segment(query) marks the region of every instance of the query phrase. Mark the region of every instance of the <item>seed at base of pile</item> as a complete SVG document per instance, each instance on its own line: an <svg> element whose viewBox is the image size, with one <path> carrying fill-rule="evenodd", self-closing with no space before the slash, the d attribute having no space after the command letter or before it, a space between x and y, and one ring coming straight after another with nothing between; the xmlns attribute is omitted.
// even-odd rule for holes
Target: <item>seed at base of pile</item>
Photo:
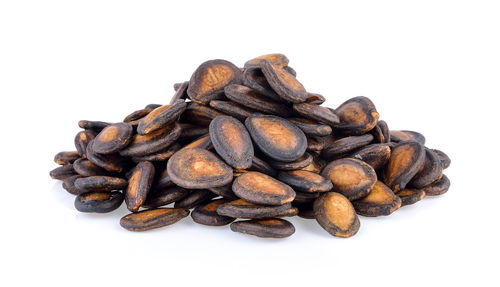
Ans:
<svg viewBox="0 0 500 287"><path fill-rule="evenodd" d="M426 195L424 191L420 189L404 189L396 194L401 200L401 206L411 205L423 199Z"/></svg>
<svg viewBox="0 0 500 287"><path fill-rule="evenodd" d="M155 169L153 165L149 162L145 161L146 162L140 162L133 170L131 175L129 179L127 188L125 192L125 201L128 209L132 212L137 212L144 202L151 188L152 183L154 178Z"/></svg>
<svg viewBox="0 0 500 287"><path fill-rule="evenodd" d="M107 175L110 173L109 172L98 166L86 159L81 158L81 159L76 160L73 164L74 169L79 175L84 176L90 176Z"/></svg>
<svg viewBox="0 0 500 287"><path fill-rule="evenodd" d="M260 56L247 61L244 65L244 68L248 68L255 67L260 65L262 61L266 60L275 65L282 68L288 65L289 61L289 60L285 55L278 53L272 53L274 54L270 54L262 55Z"/></svg>
<svg viewBox="0 0 500 287"><path fill-rule="evenodd" d="M262 60L259 65L263 73L269 84L273 89L280 97L286 101L293 103L301 103L306 101L309 97L309 96L302 84L292 75L285 70L278 66L274 65L270 62L266 60Z"/></svg>
<svg viewBox="0 0 500 287"><path fill-rule="evenodd" d="M241 85L228 85L224 90L226 97L233 101L242 105L248 108L261 112L278 116L289 116L292 112L288 107L282 104L260 94L248 87Z"/></svg>
<svg viewBox="0 0 500 287"><path fill-rule="evenodd" d="M235 218L224 216L219 215L217 212L217 208L222 204L226 203L228 201L224 199L219 199L217 200L213 200L206 204L198 206L192 211L191 216L194 222L205 225L212 226L221 226L226 225L234 221Z"/></svg>
<svg viewBox="0 0 500 287"><path fill-rule="evenodd" d="M103 154L109 154L117 152L122 149L126 147L131 141L133 136L133 130L132 126L128 123L122 123L124 122L110 125L105 128L97 135L93 141L93 150L98 153Z"/></svg>
<svg viewBox="0 0 500 287"><path fill-rule="evenodd" d="M77 210L81 212L96 213L107 213L112 211L118 208L122 204L123 200L123 194L120 192L92 192L78 195L75 199L74 205Z"/></svg>
<svg viewBox="0 0 500 287"><path fill-rule="evenodd" d="M295 194L294 190L289 186L265 174L251 171L252 172L247 172L241 175L234 180L232 188L234 193L239 197L247 201L258 204L271 205L282 205L293 201Z"/></svg>
<svg viewBox="0 0 500 287"><path fill-rule="evenodd" d="M339 106L335 111L341 122L335 128L345 134L352 135L360 135L373 129L377 124L379 117L379 115L372 101L365 97L356 97L348 100Z"/></svg>
<svg viewBox="0 0 500 287"><path fill-rule="evenodd" d="M342 237L346 238L355 235L358 231L360 226L360 222L358 217L352 204L346 197L339 193L333 192L327 192L319 197L314 203L314 214L317 221L327 232L334 236Z"/></svg>
<svg viewBox="0 0 500 287"><path fill-rule="evenodd" d="M248 117L255 113L256 112L252 110L237 103L230 101L213 100L211 101L210 102L210 106L215 109L223 113L227 114L236 118L241 121L243 121Z"/></svg>
<svg viewBox="0 0 500 287"><path fill-rule="evenodd" d="M300 206L298 207L299 211L298 216L305 219L315 219L314 212L312 205L308 206Z"/></svg>
<svg viewBox="0 0 500 287"><path fill-rule="evenodd" d="M421 188L430 184L434 182L439 179L442 174L442 166L439 158L432 150L425 148L425 154L426 152L424 163L420 169L417 173L411 180L408 185L414 188Z"/></svg>
<svg viewBox="0 0 500 287"><path fill-rule="evenodd" d="M86 130L91 130L94 132L98 133L108 126L112 124L111 123L99 121L92 121L84 120L80 120L78 123L79 127Z"/></svg>
<svg viewBox="0 0 500 287"><path fill-rule="evenodd" d="M57 153L54 157L54 162L60 165L66 165L71 164L75 161L80 158L80 154L76 151L65 151Z"/></svg>
<svg viewBox="0 0 500 287"><path fill-rule="evenodd" d="M223 162L212 153L206 150L198 148L191 148L178 151L170 158L167 164L168 173L172 181L179 186L190 189L201 189L226 185L232 181L233 177L233 169Z"/></svg>
<svg viewBox="0 0 500 287"><path fill-rule="evenodd" d="M255 115L246 119L245 124L254 142L265 155L275 160L285 162L291 162L297 160L303 155L307 148L307 141L306 137L302 131L294 125L285 119L274 116L262 115Z"/></svg>
<svg viewBox="0 0 500 287"><path fill-rule="evenodd" d="M436 154L439 158L443 169L445 169L449 167L451 163L451 159L449 158L447 154L442 151L437 149L433 149L432 151L436 153Z"/></svg>
<svg viewBox="0 0 500 287"><path fill-rule="evenodd" d="M389 215L402 206L402 201L399 197L394 194L392 190L383 183L378 180L373 187L372 192L365 197L361 199L353 201L352 203L358 215L373 217L380 216L385 216Z"/></svg>
<svg viewBox="0 0 500 287"><path fill-rule="evenodd" d="M305 152L300 158L293 162L285 162L270 160L268 160L268 163L274 168L280 170L297 170L303 168L307 166L313 161L313 157L309 153Z"/></svg>
<svg viewBox="0 0 500 287"><path fill-rule="evenodd" d="M310 192L323 192L330 191L333 186L331 180L320 175L312 172L301 170L294 170L296 171L282 172L278 173L278 179L283 182L287 184L297 191Z"/></svg>
<svg viewBox="0 0 500 287"><path fill-rule="evenodd" d="M52 179L63 180L67 178L76 174L73 164L70 164L66 165L60 166L50 171L50 176Z"/></svg>
<svg viewBox="0 0 500 287"><path fill-rule="evenodd" d="M222 204L218 207L217 212L220 215L236 218L245 218L249 219L256 218L263 218L276 217L283 214L288 212L288 210L292 208L291 204L289 203L282 205L277 206L261 205L257 205L249 202L242 199L238 199L233 201Z"/></svg>
<svg viewBox="0 0 500 287"><path fill-rule="evenodd" d="M358 136L351 136L343 138L336 140L331 143L326 143L326 145L321 152L321 156L325 158L331 158L345 154L354 150L365 146L369 144L373 141L373 135L369 134Z"/></svg>
<svg viewBox="0 0 500 287"><path fill-rule="evenodd" d="M137 127L137 133L143 135L149 134L166 126L172 123L178 119L180 115L186 108L187 104L182 100L177 100L174 104L170 105L165 105L155 109L143 118L140 121Z"/></svg>
<svg viewBox="0 0 500 287"><path fill-rule="evenodd" d="M415 176L425 161L425 149L419 142L402 142L394 147L391 152L391 156L387 165L384 178L384 183L394 191L397 192L404 189L409 181Z"/></svg>
<svg viewBox="0 0 500 287"><path fill-rule="evenodd" d="M311 136L326 136L331 134L333 129L329 126L324 124L319 123L319 124L312 120L301 118L289 118L288 120L302 130L306 135Z"/></svg>
<svg viewBox="0 0 500 287"><path fill-rule="evenodd" d="M333 112L327 108L318 105L307 103L302 103L298 104L294 104L292 108L302 116L310 119L324 123L331 126L335 126L339 123L339 119L337 115Z"/></svg>
<svg viewBox="0 0 500 287"><path fill-rule="evenodd" d="M86 158L86 150L89 143L91 141L95 138L96 134L94 131L88 130L78 132L74 140L75 146L77 150L81 157Z"/></svg>
<svg viewBox="0 0 500 287"><path fill-rule="evenodd" d="M182 188L178 187L170 187L172 188L167 188L148 193L147 197L142 206L142 207L147 208L154 208L166 205L181 200L186 197L189 193L188 191Z"/></svg>
<svg viewBox="0 0 500 287"><path fill-rule="evenodd" d="M377 180L377 175L371 166L359 160L350 158L345 158L333 161L324 168L321 175L331 180L333 185L332 191L340 193L347 197L350 200L354 200L362 198L368 195L372 190L373 186Z"/></svg>
<svg viewBox="0 0 500 287"><path fill-rule="evenodd" d="M268 219L255 219L243 221L239 221L231 223L230 227L233 232L237 232L256 236L266 238L283 238L291 236L295 231L294 226L289 222L283 219L273 218Z"/></svg>
<svg viewBox="0 0 500 287"><path fill-rule="evenodd" d="M180 208L191 209L210 200L216 196L215 194L207 190L193 190L192 192L185 197L175 203L174 206L176 208Z"/></svg>
<svg viewBox="0 0 500 287"><path fill-rule="evenodd" d="M168 147L179 138L181 132L181 128L179 124L174 123L163 128L146 135L135 135L131 143L125 148L119 152L121 156L132 157L139 157L153 154L162 150Z"/></svg>
<svg viewBox="0 0 500 287"><path fill-rule="evenodd" d="M187 90L187 94L192 101L203 104L208 104L210 100L219 99L223 96L224 87L231 84L238 84L242 83L243 75L239 68L227 61L223 60L211 60L203 63L199 66L193 74L189 82L189 86Z"/></svg>
<svg viewBox="0 0 500 287"><path fill-rule="evenodd" d="M211 141L216 151L225 161L227 163L236 169L246 169L251 167L254 154L254 150L250 136L244 125L235 118L228 116L217 116L210 124L209 129Z"/></svg>
<svg viewBox="0 0 500 287"><path fill-rule="evenodd" d="M68 177L63 180L62 187L71 194L76 195L80 194L79 189L76 188L74 182L75 184L76 179L84 177L80 175L75 175Z"/></svg>
<svg viewBox="0 0 500 287"><path fill-rule="evenodd" d="M396 142L403 142L414 141L419 143L423 145L425 145L425 137L421 134L417 132L413 131L405 131L407 130L399 131L391 130L390 133L391 141Z"/></svg>
<svg viewBox="0 0 500 287"><path fill-rule="evenodd" d="M151 209L127 215L121 218L120 225L124 228L130 231L145 231L166 226L173 224L186 217L190 214L189 210L182 209L176 208L158 208L156 209Z"/></svg>
<svg viewBox="0 0 500 287"><path fill-rule="evenodd" d="M450 182L449 178L445 175L443 175L441 179L425 187L424 187L420 189L425 192L426 196L432 196L441 195L447 192L450 186Z"/></svg>
<svg viewBox="0 0 500 287"><path fill-rule="evenodd" d="M371 166L374 170L378 170L385 166L389 159L391 154L391 148L386 144L370 144L355 151L351 153L348 157L358 159L365 162Z"/></svg>
<svg viewBox="0 0 500 287"><path fill-rule="evenodd" d="M120 190L124 189L127 185L127 181L124 179L115 177L103 176L91 176L89 177L76 179L74 185L79 191L79 193L90 192L104 192L116 190Z"/></svg>
<svg viewBox="0 0 500 287"><path fill-rule="evenodd" d="M317 105L319 105L323 104L326 100L327 99L323 96L319 94L313 93L308 93L308 98L306 99L306 103Z"/></svg>

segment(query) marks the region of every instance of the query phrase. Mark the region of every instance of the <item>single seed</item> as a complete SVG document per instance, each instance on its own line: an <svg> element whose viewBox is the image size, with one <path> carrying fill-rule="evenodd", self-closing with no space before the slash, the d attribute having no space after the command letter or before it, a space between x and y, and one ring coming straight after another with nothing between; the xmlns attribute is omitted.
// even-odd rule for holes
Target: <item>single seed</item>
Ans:
<svg viewBox="0 0 500 287"><path fill-rule="evenodd" d="M150 209L135 213L132 213L121 218L120 225L124 228L130 231L145 231L166 226L173 224L177 222L183 218L189 216L189 210L177 208L159 208L155 209Z"/></svg>
<svg viewBox="0 0 500 287"><path fill-rule="evenodd" d="M266 238L283 238L291 236L295 231L294 226L289 222L283 219L273 218L268 219L255 219L243 221L239 221L231 223L230 227L232 231L256 236Z"/></svg>

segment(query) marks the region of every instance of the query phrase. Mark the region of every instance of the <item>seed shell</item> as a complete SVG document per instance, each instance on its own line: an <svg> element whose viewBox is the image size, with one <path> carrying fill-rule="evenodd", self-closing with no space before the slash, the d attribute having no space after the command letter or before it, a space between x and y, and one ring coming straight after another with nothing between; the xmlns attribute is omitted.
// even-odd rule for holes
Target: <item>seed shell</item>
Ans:
<svg viewBox="0 0 500 287"><path fill-rule="evenodd" d="M442 151L437 149L434 149L432 150L439 158L443 169L445 169L449 167L451 163L451 160L447 154Z"/></svg>
<svg viewBox="0 0 500 287"><path fill-rule="evenodd" d="M299 118L289 118L288 120L294 124L303 131L306 135L311 136L327 136L331 134L333 129L329 126L324 124L318 123L314 121L309 119Z"/></svg>
<svg viewBox="0 0 500 287"><path fill-rule="evenodd" d="M248 117L255 113L255 111L251 109L239 104L232 101L214 100L210 101L210 106L215 109L223 113L234 117L241 121L243 121Z"/></svg>
<svg viewBox="0 0 500 287"><path fill-rule="evenodd" d="M77 210L81 212L94 213L107 213L112 211L118 208L122 204L123 200L123 194L120 192L91 192L78 195L75 199L74 205Z"/></svg>
<svg viewBox="0 0 500 287"><path fill-rule="evenodd" d="M170 105L165 105L155 109L143 118L140 121L137 127L137 133L143 135L149 134L166 126L172 123L178 119L180 115L186 108L187 104L183 100L179 100Z"/></svg>
<svg viewBox="0 0 500 287"><path fill-rule="evenodd" d="M426 196L432 196L441 195L447 192L450 186L450 182L449 178L445 175L443 175L442 178L435 182L425 187L421 188L421 190L425 191Z"/></svg>
<svg viewBox="0 0 500 287"><path fill-rule="evenodd" d="M86 158L86 153L87 147L90 141L91 141L95 138L96 134L94 131L90 130L86 130L84 131L80 131L75 137L74 141L76 149L80 155L81 157Z"/></svg>
<svg viewBox="0 0 500 287"><path fill-rule="evenodd" d="M327 192L315 200L313 208L314 210L314 215L318 223L329 233L334 236L347 238L355 235L358 231L360 226L360 222L358 217L352 204L346 197L339 193L333 192Z"/></svg>
<svg viewBox="0 0 500 287"><path fill-rule="evenodd" d="M313 159L312 155L306 152L306 153L294 162L284 162L272 160L268 160L267 162L274 168L280 170L297 170L305 167L309 165L313 160Z"/></svg>
<svg viewBox="0 0 500 287"><path fill-rule="evenodd" d="M375 170L380 169L385 166L389 159L391 154L391 148L386 144L371 144L361 148L351 153L348 157L358 159L365 162L371 166Z"/></svg>
<svg viewBox="0 0 500 287"><path fill-rule="evenodd" d="M340 120L339 124L335 126L335 129L340 131L345 134L352 135L361 135L373 129L377 124L379 117L379 115L373 103L370 99L360 96L362 97L356 97L348 100L338 107L335 111Z"/></svg>
<svg viewBox="0 0 500 287"><path fill-rule="evenodd" d="M79 191L79 193L90 192L106 192L116 190L121 190L125 188L128 184L127 180L121 178L106 176L91 176L89 177L79 178L75 180L74 185Z"/></svg>
<svg viewBox="0 0 500 287"><path fill-rule="evenodd" d="M421 188L429 185L439 179L442 174L443 169L439 157L432 150L425 148L425 154L426 152L424 163L421 167L417 174L412 178L408 185L414 188Z"/></svg>
<svg viewBox="0 0 500 287"><path fill-rule="evenodd" d="M321 152L321 156L325 158L331 158L339 156L353 151L357 149L367 145L373 141L373 135L369 134L359 136L350 136L342 138L336 140L331 143L326 143L324 147Z"/></svg>
<svg viewBox="0 0 500 287"><path fill-rule="evenodd" d="M158 208L156 209L151 209L129 214L121 218L120 225L124 228L130 231L145 231L166 226L173 224L177 222L183 218L189 216L189 210L177 208Z"/></svg>
<svg viewBox="0 0 500 287"><path fill-rule="evenodd" d="M424 191L420 189L409 189L407 188L397 193L396 195L400 198L402 203L401 206L411 205L423 199L426 195L425 191Z"/></svg>
<svg viewBox="0 0 500 287"><path fill-rule="evenodd" d="M79 175L84 176L90 176L107 175L110 173L109 172L86 159L81 158L81 159L76 160L73 164L74 169Z"/></svg>
<svg viewBox="0 0 500 287"><path fill-rule="evenodd" d="M54 157L54 162L60 165L66 165L71 164L75 161L80 158L80 154L76 151L65 151L57 153Z"/></svg>
<svg viewBox="0 0 500 287"><path fill-rule="evenodd" d="M278 95L283 99L288 102L295 103L301 103L306 101L309 97L309 95L306 91L302 84L292 75L282 68L278 66L274 65L269 61L263 59L259 65L269 84Z"/></svg>
<svg viewBox="0 0 500 287"><path fill-rule="evenodd" d="M123 122L110 125L103 129L96 137L93 141L93 150L98 153L103 154L108 154L115 153L124 148L130 143L133 137L133 130L132 126L128 123Z"/></svg>
<svg viewBox="0 0 500 287"><path fill-rule="evenodd" d="M133 170L131 175L128 181L128 185L125 194L125 201L128 209L132 212L137 212L144 202L151 188L153 182L155 170L154 166L149 162L145 161L137 164Z"/></svg>
<svg viewBox="0 0 500 287"><path fill-rule="evenodd" d="M373 187L372 192L365 197L361 199L353 201L352 203L358 215L373 217L380 216L385 216L389 215L402 206L402 201L399 197L394 194L392 190L383 183L378 180Z"/></svg>
<svg viewBox="0 0 500 287"><path fill-rule="evenodd" d="M309 171L299 170L294 170L296 171L280 172L278 175L278 179L292 187L295 191L310 192L325 192L330 191L333 187L331 180L320 175Z"/></svg>
<svg viewBox="0 0 500 287"><path fill-rule="evenodd" d="M230 227L233 232L237 232L246 234L253 235L264 238L283 238L291 236L295 232L295 228L293 224L283 219L273 218L268 219L255 219L235 222L231 223Z"/></svg>
<svg viewBox="0 0 500 287"><path fill-rule="evenodd" d="M390 135L391 141L398 143L399 142L403 142L414 141L419 143L423 145L425 145L425 137L421 134L417 132L404 130L400 131L390 130Z"/></svg>
<svg viewBox="0 0 500 287"><path fill-rule="evenodd" d="M339 123L339 118L334 112L329 109L315 104L307 103L302 103L298 104L294 104L293 109L302 116L328 125L336 127Z"/></svg>
<svg viewBox="0 0 500 287"><path fill-rule="evenodd" d="M269 205L282 205L293 201L295 194L294 190L289 186L265 174L257 172L251 171L241 175L234 180L232 188L234 193L239 197L247 201L258 204Z"/></svg>
<svg viewBox="0 0 500 287"><path fill-rule="evenodd" d="M224 199L217 199L219 200L214 200L207 203L203 205L198 206L191 212L191 216L194 222L205 225L212 226L221 226L226 225L234 221L235 218L219 215L217 212L217 208L222 204L226 203L228 201Z"/></svg>
<svg viewBox="0 0 500 287"><path fill-rule="evenodd" d="M190 192L180 187L174 186L175 187L166 188L158 190L148 193L147 197L142 206L146 208L155 208L167 205L174 202L179 201L186 197Z"/></svg>
<svg viewBox="0 0 500 287"><path fill-rule="evenodd" d="M265 113L284 117L289 116L292 112L289 108L281 103L272 100L258 93L252 89L242 85L228 85L224 90L226 97L233 101L251 109Z"/></svg>
<svg viewBox="0 0 500 287"><path fill-rule="evenodd" d="M193 190L190 194L175 203L174 206L176 208L180 208L191 209L210 200L215 197L217 196L211 192L207 190Z"/></svg>
<svg viewBox="0 0 500 287"><path fill-rule="evenodd" d="M403 142L397 145L392 149L390 158L386 168L384 179L384 183L394 191L397 192L404 189L409 181L417 174L425 160L425 148L418 142L411 141L409 142Z"/></svg>
<svg viewBox="0 0 500 287"><path fill-rule="evenodd" d="M129 146L119 152L121 156L138 157L153 154L160 151L165 149L178 139L180 135L181 131L180 125L176 123L170 125L149 134L145 135L135 135L132 141Z"/></svg>
<svg viewBox="0 0 500 287"><path fill-rule="evenodd" d="M245 218L249 219L256 218L264 218L275 217L283 213L292 208L291 204L289 203L282 205L277 206L261 205L254 204L249 202L242 199L238 199L233 201L222 204L217 208L217 213L221 215L236 218Z"/></svg>

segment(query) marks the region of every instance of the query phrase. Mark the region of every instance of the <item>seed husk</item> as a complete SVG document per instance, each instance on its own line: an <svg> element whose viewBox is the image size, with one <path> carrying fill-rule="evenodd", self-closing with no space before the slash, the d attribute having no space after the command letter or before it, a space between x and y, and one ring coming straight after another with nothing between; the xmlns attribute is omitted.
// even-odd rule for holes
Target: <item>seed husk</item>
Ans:
<svg viewBox="0 0 500 287"><path fill-rule="evenodd" d="M262 55L260 56L252 59L245 62L244 67L245 68L257 67L260 66L261 62L265 60L266 60L275 65L282 68L288 65L289 61L289 60L285 55L278 53L273 53L271 54Z"/></svg>
<svg viewBox="0 0 500 287"><path fill-rule="evenodd" d="M266 97L275 101L281 101L280 97L272 88L267 81L267 80L259 67L252 67L244 69L244 85L254 90L260 94Z"/></svg>
<svg viewBox="0 0 500 287"><path fill-rule="evenodd" d="M342 159L336 160L328 164L323 170L321 174L322 176L331 179L333 186L332 191L340 193L347 197L350 200L354 200L362 198L368 195L372 190L373 186L377 180L377 175L371 166L360 160L349 158Z"/></svg>
<svg viewBox="0 0 500 287"><path fill-rule="evenodd" d="M432 196L441 195L447 192L450 186L450 182L449 178L445 175L443 175L442 178L431 184L425 187L421 188L421 190L425 192L426 196Z"/></svg>
<svg viewBox="0 0 500 287"><path fill-rule="evenodd" d="M78 195L75 199L74 205L77 210L81 212L94 213L107 213L112 211L118 208L122 204L123 200L123 193L115 191L117 192L94 192L86 193Z"/></svg>
<svg viewBox="0 0 500 287"><path fill-rule="evenodd" d="M439 157L440 161L441 164L443 169L447 169L450 165L451 164L451 160L447 154L442 151L437 149L433 149L432 151Z"/></svg>
<svg viewBox="0 0 500 287"><path fill-rule="evenodd" d="M215 109L223 113L234 117L241 121L243 121L248 117L255 113L255 111L248 108L237 103L232 101L214 100L210 101L210 106Z"/></svg>
<svg viewBox="0 0 500 287"><path fill-rule="evenodd" d="M87 159L96 165L110 172L121 173L126 165L126 159L122 157L117 153L109 154L101 154L96 152L94 148L95 139L88 144L87 149Z"/></svg>
<svg viewBox="0 0 500 287"><path fill-rule="evenodd" d="M189 86L187 90L187 94L192 101L203 104L208 104L211 100L223 98L224 87L231 84L238 84L242 83L243 76L241 70L233 64L225 60L219 60L218 59L204 62L199 66L193 74L189 82Z"/></svg>
<svg viewBox="0 0 500 287"><path fill-rule="evenodd" d="M143 135L149 134L162 128L174 122L178 119L180 115L186 108L187 104L182 100L178 100L171 105L165 105L155 109L143 118L140 121L137 127L137 133Z"/></svg>
<svg viewBox="0 0 500 287"><path fill-rule="evenodd" d="M331 190L333 186L331 180L320 175L309 171L299 170L294 170L296 171L280 172L278 175L278 179L292 187L295 191L310 192L326 192Z"/></svg>
<svg viewBox="0 0 500 287"><path fill-rule="evenodd" d="M121 218L120 225L124 228L130 231L145 231L162 227L170 225L175 223L189 215L189 210L178 208L159 208L155 209L151 209L129 214Z"/></svg>
<svg viewBox="0 0 500 287"><path fill-rule="evenodd" d="M172 97L169 104L172 105L181 99L183 100L187 98L188 97L187 92L187 90L189 86L189 82L187 81L184 82L179 84L177 88L175 89L175 93Z"/></svg>
<svg viewBox="0 0 500 287"><path fill-rule="evenodd" d="M64 151L57 153L54 157L54 162L60 165L66 165L71 164L75 161L80 158L80 154L76 151Z"/></svg>
<svg viewBox="0 0 500 287"><path fill-rule="evenodd" d="M155 170L154 166L149 162L145 161L137 164L133 170L129 179L127 188L125 192L125 201L128 209L132 212L137 212L144 202L151 188L153 182Z"/></svg>
<svg viewBox="0 0 500 287"><path fill-rule="evenodd" d="M212 153L204 149L196 148L191 148L178 151L170 158L167 164L168 173L172 181L179 186L190 189L202 189L221 186L225 185L231 182L233 177L232 170L229 166L218 158Z"/></svg>
<svg viewBox="0 0 500 287"><path fill-rule="evenodd" d="M397 145L392 149L390 158L386 168L384 179L384 183L388 186L395 192L397 192L404 189L409 181L417 174L425 160L425 148L418 142L411 141L409 142L403 142Z"/></svg>
<svg viewBox="0 0 500 287"><path fill-rule="evenodd" d="M423 190L419 189L408 189L408 188L401 191L400 191L396 194L401 200L401 206L411 205L423 199L426 195L426 194Z"/></svg>
<svg viewBox="0 0 500 287"><path fill-rule="evenodd" d="M385 166L389 159L391 154L391 148L386 144L371 144L362 148L351 153L348 157L354 158L365 162L371 166L374 170L378 170Z"/></svg>
<svg viewBox="0 0 500 287"><path fill-rule="evenodd" d="M350 152L354 150L365 146L372 142L373 138L372 134L367 134L359 136L350 136L338 139L330 143L327 142L321 152L321 156L325 158L332 158L343 155Z"/></svg>
<svg viewBox="0 0 500 287"><path fill-rule="evenodd" d="M215 187L209 188L210 191L217 195L229 200L235 200L239 199L234 193L232 190L232 183L219 187Z"/></svg>
<svg viewBox="0 0 500 287"><path fill-rule="evenodd" d="M339 106L335 111L340 120L339 124L335 126L335 129L349 135L361 135L373 129L377 124L379 117L379 115L372 101L365 97L356 97L348 100Z"/></svg>
<svg viewBox="0 0 500 287"><path fill-rule="evenodd" d="M80 192L75 186L74 182L75 184L76 179L81 178L84 176L78 175L73 175L68 177L63 180L62 187L71 194L76 195L78 195Z"/></svg>
<svg viewBox="0 0 500 287"><path fill-rule="evenodd" d="M217 210L218 214L235 218L245 218L249 219L256 218L264 218L275 217L283 213L292 208L291 204L289 203L277 206L261 205L254 204L249 202L242 199L231 201L220 205Z"/></svg>
<svg viewBox="0 0 500 287"><path fill-rule="evenodd" d="M432 150L425 148L425 159L423 164L418 172L411 180L408 184L410 186L417 189L431 184L440 178L442 174L443 169L439 157Z"/></svg>
<svg viewBox="0 0 500 287"><path fill-rule="evenodd" d="M177 143L175 143L162 150L152 154L141 156L131 157L132 161L137 162L145 161L156 162L162 162L168 160L174 153L178 151L182 147Z"/></svg>
<svg viewBox="0 0 500 287"><path fill-rule="evenodd" d="M135 122L141 119L150 113L153 109L145 109L147 108L143 109L137 110L128 115L124 118L123 122L128 123Z"/></svg>
<svg viewBox="0 0 500 287"><path fill-rule="evenodd" d="M231 223L230 227L233 232L237 232L246 234L253 235L264 238L283 238L291 236L295 232L295 228L292 223L283 219L273 218L268 219L255 219L235 222Z"/></svg>
<svg viewBox="0 0 500 287"><path fill-rule="evenodd" d="M216 117L224 114L210 107L205 106L194 102L190 102L187 106L186 111L182 114L181 121L186 122L200 126L209 126L210 122Z"/></svg>
<svg viewBox="0 0 500 287"><path fill-rule="evenodd" d="M294 104L293 109L302 116L332 126L336 127L339 123L339 118L334 112L329 109L315 104L309 103L302 103L298 104Z"/></svg>
<svg viewBox="0 0 500 287"><path fill-rule="evenodd" d="M86 158L86 150L89 143L91 141L95 138L96 134L94 131L90 130L84 130L86 131L81 131L76 134L74 141L76 149L80 155L81 157Z"/></svg>
<svg viewBox="0 0 500 287"><path fill-rule="evenodd" d="M108 154L115 153L124 148L130 143L133 137L133 129L131 124L122 122L110 125L105 128L97 135L93 141L93 150L98 153L103 154Z"/></svg>
<svg viewBox="0 0 500 287"><path fill-rule="evenodd" d="M228 86L224 89L225 94L227 98L248 108L261 112L274 115L285 117L291 115L291 110L286 106L281 103L275 101L258 93L254 90L245 86L241 85L237 85L233 84Z"/></svg>
<svg viewBox="0 0 500 287"><path fill-rule="evenodd" d="M424 145L425 145L425 137L421 134L417 132L413 131L403 130L400 131L392 130L390 132L390 138L392 142L397 142L395 143L402 142L414 141Z"/></svg>
<svg viewBox="0 0 500 287"><path fill-rule="evenodd" d="M234 118L229 116L217 116L210 124L209 129L211 141L216 151L224 160L228 164L237 169L246 169L251 167L252 163L252 159L254 155L254 151L251 139L249 134L245 127L241 122Z"/></svg>
<svg viewBox="0 0 500 287"><path fill-rule="evenodd" d="M373 217L380 216L385 216L389 215L402 206L402 201L399 197L394 194L392 190L380 181L378 181L374 184L372 192L365 197L361 199L353 201L352 203L358 215Z"/></svg>
<svg viewBox="0 0 500 287"><path fill-rule="evenodd" d="M371 132L374 137L374 142L379 143L388 143L391 141L390 138L390 134L388 126L386 122L382 120L379 120L376 125Z"/></svg>
<svg viewBox="0 0 500 287"><path fill-rule="evenodd" d="M128 184L127 180L120 178L116 177L104 176L91 176L89 177L79 178L75 180L74 185L79 191L79 193L92 192L107 192L115 190L121 190L125 188Z"/></svg>
<svg viewBox="0 0 500 287"><path fill-rule="evenodd" d="M334 236L347 238L355 235L358 231L360 226L360 222L355 210L349 199L348 199L340 193L332 192L325 193L315 200L313 208L315 217L318 223L329 233Z"/></svg>
<svg viewBox="0 0 500 287"><path fill-rule="evenodd" d="M148 193L147 197L142 206L146 208L155 208L167 205L180 200L186 197L190 192L180 187L174 186L175 187L163 188L165 189L156 190L153 192Z"/></svg>
<svg viewBox="0 0 500 287"><path fill-rule="evenodd" d="M333 129L329 126L324 124L318 123L312 120L303 118L288 118L288 120L294 124L303 131L306 135L311 136L327 136L331 134Z"/></svg>
<svg viewBox="0 0 500 287"><path fill-rule="evenodd" d="M228 201L224 199L220 199L216 200L213 200L203 205L198 206L192 211L191 216L194 222L205 225L212 226L221 226L226 225L234 221L235 218L219 215L217 212L217 208L222 204L226 203Z"/></svg>
<svg viewBox="0 0 500 287"><path fill-rule="evenodd" d="M50 175L52 179L63 180L67 178L76 174L73 164L70 164L66 165L60 166L50 171Z"/></svg>
<svg viewBox="0 0 500 287"><path fill-rule="evenodd" d="M273 65L270 61L262 60L259 64L260 67L269 84L278 95L283 99L288 102L295 103L302 103L306 101L309 97L309 95L301 83L291 74L279 66Z"/></svg>
<svg viewBox="0 0 500 287"><path fill-rule="evenodd" d="M149 134L145 135L135 135L132 141L129 146L119 152L121 156L138 157L153 154L160 151L165 149L173 143L180 136L181 130L180 125L176 123L170 125Z"/></svg>
<svg viewBox="0 0 500 287"><path fill-rule="evenodd" d="M180 200L175 202L174 207L176 208L180 208L191 209L210 200L215 197L216 197L216 195L208 190L193 190L185 197Z"/></svg>
<svg viewBox="0 0 500 287"><path fill-rule="evenodd" d="M282 205L293 201L295 194L294 190L289 186L265 174L252 171L251 172L247 172L241 175L234 180L232 188L234 193L239 197L245 200L256 204L271 205Z"/></svg>
<svg viewBox="0 0 500 287"><path fill-rule="evenodd" d="M307 148L307 139L302 131L290 122L280 117L265 115L255 115L246 119L245 124L254 142L265 155L275 160L285 162L291 162L297 160L303 155Z"/></svg>
<svg viewBox="0 0 500 287"><path fill-rule="evenodd" d="M108 126L112 124L111 123L99 121L80 120L78 123L79 127L86 130L92 130L93 132L98 133Z"/></svg>
<svg viewBox="0 0 500 287"><path fill-rule="evenodd" d="M81 159L76 160L73 164L74 169L79 175L87 177L88 176L108 175L110 173L109 172L86 159L81 158Z"/></svg>

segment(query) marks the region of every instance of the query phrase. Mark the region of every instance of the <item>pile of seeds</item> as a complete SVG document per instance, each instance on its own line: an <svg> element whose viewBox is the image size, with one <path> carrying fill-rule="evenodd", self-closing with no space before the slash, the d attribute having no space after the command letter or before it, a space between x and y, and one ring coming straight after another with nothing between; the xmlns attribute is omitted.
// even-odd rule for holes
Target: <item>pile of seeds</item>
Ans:
<svg viewBox="0 0 500 287"><path fill-rule="evenodd" d="M327 232L335 236L348 237L355 235L360 226L358 215L374 217L389 215L403 206L413 204L427 196L441 195L448 190L451 181L442 173L450 164L450 158L442 151L425 147L425 137L418 132L389 130L387 123L381 120L373 103L367 97L357 97L347 100L335 109L321 106L325 98L318 94L309 93L296 78L296 72L289 66L287 57L281 54L269 54L247 61L242 69L225 60L209 60L197 68L189 81L174 85L175 93L168 105L151 104L126 116L121 123L81 120L78 125L83 129L75 137L76 151L57 153L54 161L61 166L50 172L51 177L63 181L63 188L76 196L74 206L81 212L107 213L116 209L124 202L131 213L121 218L120 225L130 231L143 231L172 224L189 215L196 223L213 226L229 225L232 231L264 237L283 238L293 234L296 228L283 217L297 216L316 220Z"/></svg>

